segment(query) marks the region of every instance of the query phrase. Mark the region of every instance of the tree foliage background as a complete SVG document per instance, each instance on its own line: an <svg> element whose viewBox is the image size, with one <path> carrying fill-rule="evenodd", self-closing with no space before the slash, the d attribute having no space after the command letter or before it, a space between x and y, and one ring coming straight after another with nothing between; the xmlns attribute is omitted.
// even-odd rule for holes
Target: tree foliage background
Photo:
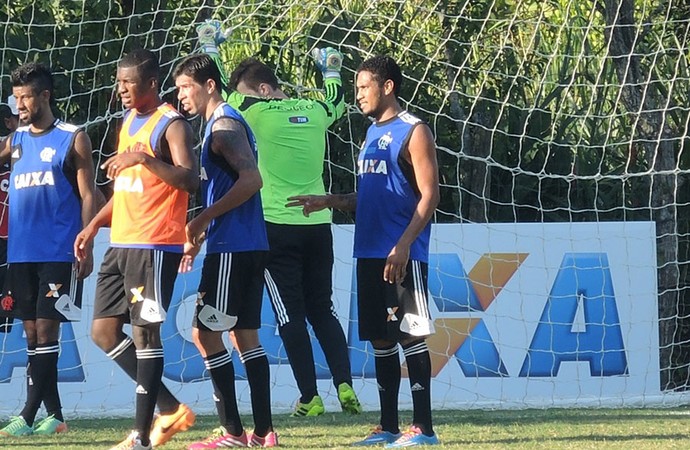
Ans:
<svg viewBox="0 0 690 450"><path fill-rule="evenodd" d="M194 26L205 18L216 18L235 31L221 50L228 71L244 57L255 56L273 66L289 95L319 96L320 77L307 55L313 47L335 46L346 54L343 75L350 111L330 132L326 183L334 193L354 189L353 162L369 122L355 110L353 80L358 64L371 55L385 53L397 58L404 70L403 103L430 123L437 140L443 198L435 219L440 222L524 222L654 220L657 225L659 303L662 389L688 389L689 381L690 300L688 294L690 258L687 179L690 155L686 149L688 124L690 8L683 2L668 0L513 0L379 1L367 0L315 1L109 0L9 0L0 6L1 57L0 76L3 98L9 94L9 72L20 63L36 59L51 65L57 78L56 103L63 119L85 124L93 142L95 165L113 152L121 109L113 88L117 59L139 45L157 51L161 58L165 99L175 103L170 72L177 60L196 49Z"/></svg>

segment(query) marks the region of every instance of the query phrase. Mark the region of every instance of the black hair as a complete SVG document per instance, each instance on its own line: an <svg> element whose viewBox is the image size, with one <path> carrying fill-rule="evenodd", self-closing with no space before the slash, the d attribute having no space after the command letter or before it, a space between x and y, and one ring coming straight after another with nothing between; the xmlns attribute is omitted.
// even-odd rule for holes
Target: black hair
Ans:
<svg viewBox="0 0 690 450"><path fill-rule="evenodd" d="M213 59L209 56L205 54L196 54L185 57L175 68L173 72L173 78L183 75L191 77L195 82L203 85L209 79L213 79L219 92L224 89L222 82L220 71Z"/></svg>
<svg viewBox="0 0 690 450"><path fill-rule="evenodd" d="M400 93L403 77L399 66L394 59L388 56L380 55L368 59L362 62L358 68L357 73L364 71L371 73L381 87L385 81L390 80L394 83L394 94L397 98Z"/></svg>
<svg viewBox="0 0 690 450"><path fill-rule="evenodd" d="M118 63L118 67L129 68L136 68L138 73L142 80L147 80L151 78L158 80L160 70L158 60L155 54L149 50L143 49L136 49L125 55Z"/></svg>
<svg viewBox="0 0 690 450"><path fill-rule="evenodd" d="M265 64L254 58L247 58L240 63L230 75L229 86L231 90L236 90L239 83L243 82L249 87L254 90L258 90L260 84L265 83L269 85L274 89L279 89L278 80L274 72Z"/></svg>
<svg viewBox="0 0 690 450"><path fill-rule="evenodd" d="M26 86L30 86L34 94L37 94L45 90L48 90L50 94L50 98L53 99L54 86L53 77L49 68L42 64L37 62L30 62L25 64L24 64L12 71L10 78L12 87Z"/></svg>

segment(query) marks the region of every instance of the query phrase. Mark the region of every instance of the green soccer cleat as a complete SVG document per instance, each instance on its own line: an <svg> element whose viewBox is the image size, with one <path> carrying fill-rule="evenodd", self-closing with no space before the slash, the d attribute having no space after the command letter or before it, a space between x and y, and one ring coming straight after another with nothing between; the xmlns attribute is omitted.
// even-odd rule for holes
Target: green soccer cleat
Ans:
<svg viewBox="0 0 690 450"><path fill-rule="evenodd" d="M0 430L0 437L11 437L31 435L34 431L32 427L28 426L24 418L20 416L15 416L17 417L12 417L9 424Z"/></svg>
<svg viewBox="0 0 690 450"><path fill-rule="evenodd" d="M50 415L36 424L35 423L33 433L37 435L49 435L66 432L68 429L67 424L57 419L52 415Z"/></svg>
<svg viewBox="0 0 690 450"><path fill-rule="evenodd" d="M316 395L312 399L309 403L304 403L298 402L295 411L290 415L293 417L299 417L310 416L308 417L318 416L324 414L325 408L322 400L320 396Z"/></svg>
<svg viewBox="0 0 690 450"><path fill-rule="evenodd" d="M354 415L359 414L362 412L362 407L353 389L349 384L345 383L341 383L338 387L338 398L341 405L342 411Z"/></svg>

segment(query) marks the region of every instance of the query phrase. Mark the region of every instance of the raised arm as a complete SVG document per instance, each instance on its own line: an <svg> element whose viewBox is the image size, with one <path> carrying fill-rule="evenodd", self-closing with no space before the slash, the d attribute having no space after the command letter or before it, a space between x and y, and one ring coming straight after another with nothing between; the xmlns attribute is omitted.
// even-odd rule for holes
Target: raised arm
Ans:
<svg viewBox="0 0 690 450"><path fill-rule="evenodd" d="M225 100L228 101L229 92L227 88L228 82L228 76L224 69L223 64L218 51L218 46L227 39L232 30L223 31L220 22L216 20L207 20L196 27L199 46L200 50L210 56L220 71L222 85L224 87L221 92Z"/></svg>
<svg viewBox="0 0 690 450"><path fill-rule="evenodd" d="M324 81L325 99L323 103L330 121L329 125L339 118L344 114L345 110L344 92L342 87L341 72L343 56L339 51L330 47L322 49L316 48L312 51L312 56L315 60L317 68L321 71Z"/></svg>

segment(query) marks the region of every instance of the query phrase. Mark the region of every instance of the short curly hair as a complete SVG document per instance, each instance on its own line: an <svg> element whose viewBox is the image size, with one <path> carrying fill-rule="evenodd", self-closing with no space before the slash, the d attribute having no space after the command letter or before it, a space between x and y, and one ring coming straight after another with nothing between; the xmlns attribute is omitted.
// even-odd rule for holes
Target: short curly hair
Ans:
<svg viewBox="0 0 690 450"><path fill-rule="evenodd" d="M386 80L392 80L394 84L394 94L396 98L399 96L403 79L400 67L393 58L383 55L378 55L370 58L362 62L357 69L357 73L364 71L371 73L381 87Z"/></svg>
<svg viewBox="0 0 690 450"><path fill-rule="evenodd" d="M37 94L43 91L48 90L50 94L50 98L53 98L54 85L52 73L48 67L38 62L29 62L13 70L10 77L12 87L30 86L33 92Z"/></svg>

